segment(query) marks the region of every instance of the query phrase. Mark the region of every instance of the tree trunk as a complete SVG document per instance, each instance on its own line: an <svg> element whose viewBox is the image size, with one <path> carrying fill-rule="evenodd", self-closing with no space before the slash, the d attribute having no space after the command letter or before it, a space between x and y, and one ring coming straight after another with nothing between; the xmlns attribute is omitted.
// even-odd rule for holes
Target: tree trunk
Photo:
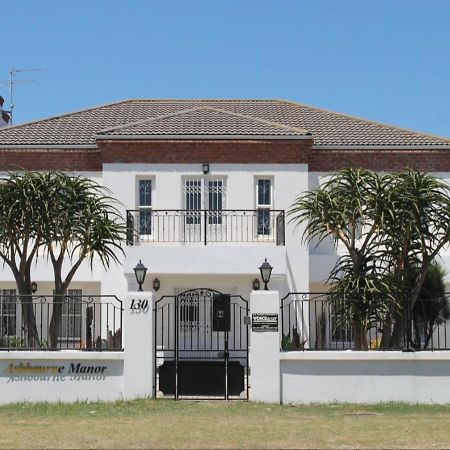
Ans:
<svg viewBox="0 0 450 450"><path fill-rule="evenodd" d="M380 344L380 348L381 350L385 350L389 349L390 342L392 333L392 318L393 312L391 311L389 312L388 312L387 316L383 324L383 329Z"/></svg>
<svg viewBox="0 0 450 450"><path fill-rule="evenodd" d="M397 350L402 349L405 344L405 333L406 335L405 326L405 319L402 313L395 313L395 319L392 333L389 344L390 349Z"/></svg>
<svg viewBox="0 0 450 450"><path fill-rule="evenodd" d="M55 294L53 298L53 306L52 315L49 328L49 347L53 350L58 349L58 343L60 335L62 316L63 305L65 296L65 292L61 293L60 288L58 293L55 289Z"/></svg>
<svg viewBox="0 0 450 450"><path fill-rule="evenodd" d="M355 350L367 350L368 348L367 335L365 327L361 324L356 324L354 330L355 328Z"/></svg>
<svg viewBox="0 0 450 450"><path fill-rule="evenodd" d="M26 334L26 339L25 346L31 349L40 348L41 344L37 327L35 313L33 305L32 296L21 297L22 313L22 317L25 328Z"/></svg>
<svg viewBox="0 0 450 450"><path fill-rule="evenodd" d="M25 338L24 347L31 349L40 348L41 344L36 322L35 312L30 288L30 291L22 280L16 278L16 282L18 289L22 311L22 322L25 329Z"/></svg>

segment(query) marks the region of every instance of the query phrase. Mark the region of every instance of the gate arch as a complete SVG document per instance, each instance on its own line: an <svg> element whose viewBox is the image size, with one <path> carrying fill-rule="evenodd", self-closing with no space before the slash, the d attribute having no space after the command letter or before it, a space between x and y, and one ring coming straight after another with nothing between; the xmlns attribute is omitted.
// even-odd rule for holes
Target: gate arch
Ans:
<svg viewBox="0 0 450 450"><path fill-rule="evenodd" d="M248 323L248 301L239 295L226 294L210 288L197 288L187 290L176 295L163 296L155 302L154 314L155 322L155 364L154 395L177 398L232 399L248 399L248 342L249 338Z"/></svg>

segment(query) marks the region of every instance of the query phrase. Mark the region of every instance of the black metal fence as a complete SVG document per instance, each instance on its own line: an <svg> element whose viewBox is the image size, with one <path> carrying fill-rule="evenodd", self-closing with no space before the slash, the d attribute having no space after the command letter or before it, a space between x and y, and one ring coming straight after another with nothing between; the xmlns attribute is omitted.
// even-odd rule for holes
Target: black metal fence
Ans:
<svg viewBox="0 0 450 450"><path fill-rule="evenodd" d="M122 350L122 318L123 314L122 301L114 296L81 296L83 295L56 297L51 295L45 296L25 296L12 295L8 296L0 296L0 350L59 350L63 349L104 351L109 350Z"/></svg>
<svg viewBox="0 0 450 450"><path fill-rule="evenodd" d="M281 301L281 328L282 332L281 349L287 351L303 350L307 351L320 350L398 350L409 351L432 350L450 350L450 292L418 301L412 309L407 300L394 316L387 315L377 320L369 317L367 310L358 318L357 313L345 298L331 300L327 293L314 293L288 293Z"/></svg>
<svg viewBox="0 0 450 450"><path fill-rule="evenodd" d="M143 209L139 210L127 210L127 245L133 245L139 242L172 243L189 243L206 245L211 244L238 243L272 243L278 245L285 245L285 213L281 210L260 209L252 210L164 210Z"/></svg>

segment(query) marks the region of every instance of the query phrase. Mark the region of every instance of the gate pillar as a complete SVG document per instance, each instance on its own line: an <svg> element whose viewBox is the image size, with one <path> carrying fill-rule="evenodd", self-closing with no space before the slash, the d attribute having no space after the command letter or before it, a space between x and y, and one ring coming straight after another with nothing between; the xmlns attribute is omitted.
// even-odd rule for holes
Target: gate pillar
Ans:
<svg viewBox="0 0 450 450"><path fill-rule="evenodd" d="M279 327L280 297L278 291L253 291L250 296L251 333L250 338L250 351L249 358L251 374L250 391L250 400L269 403L280 403L280 341L278 327Z"/></svg>
<svg viewBox="0 0 450 450"><path fill-rule="evenodd" d="M125 399L133 399L153 396L154 343L153 295L149 292L131 292L126 295L123 305L124 310L123 313L124 331L123 335L124 357L124 384L123 391Z"/></svg>

